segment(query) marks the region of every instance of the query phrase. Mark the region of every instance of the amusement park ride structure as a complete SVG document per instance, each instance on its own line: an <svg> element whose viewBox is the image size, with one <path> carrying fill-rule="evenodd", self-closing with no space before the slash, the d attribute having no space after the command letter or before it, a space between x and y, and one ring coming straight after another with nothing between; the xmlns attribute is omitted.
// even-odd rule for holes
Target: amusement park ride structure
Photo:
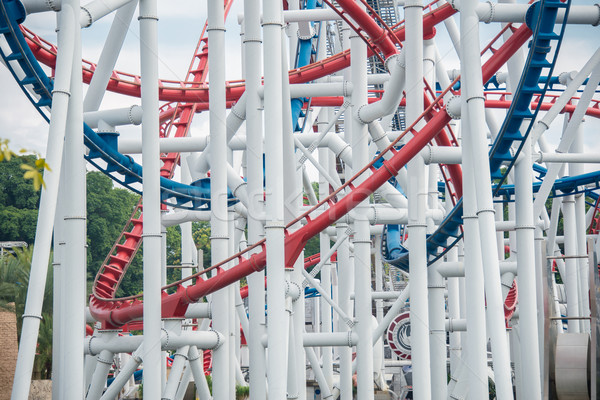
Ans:
<svg viewBox="0 0 600 400"><path fill-rule="evenodd" d="M585 118L599 118L600 49L582 56L579 71L554 71L565 32L571 24L585 25L594 36L600 23L600 6L571 4L570 0L541 0L532 3L400 0L244 0L240 25L243 81L226 81L225 24L234 0L207 0L207 18L184 81L158 79L158 0L31 0L0 1L0 52L4 63L38 112L49 122L45 187L42 193L12 400L28 398L48 261L54 245L53 399L114 399L122 395L135 371L142 367L144 399L181 399L192 379L201 398L234 399L237 384L249 386L250 399L371 399L382 394L395 398L438 399L489 399L492 382L496 399L597 398L598 271L596 262L600 171L585 173L584 163L599 163L599 155L584 152ZM94 279L92 294L86 298L85 160L121 185L144 196ZM114 19L98 62L82 61L81 29L114 12ZM114 67L137 9L139 25L140 76L118 71ZM166 285L165 227L182 226L181 280ZM117 288L143 242L143 295L116 298ZM50 43L22 25L30 13L57 13L57 44ZM211 267L204 267L193 246L191 221L210 221ZM436 38L447 34L460 62L460 71L446 69ZM101 109L106 91L141 99L141 105ZM201 112L209 113L209 131L191 136L192 117ZM118 126L142 124L140 140L119 140ZM563 113L562 136L554 152L544 134L559 125ZM321 254L304 259L304 245L318 234ZM481 40L481 22L498 29L490 43ZM173 354L167 380L165 351ZM205 374L213 375L211 395ZM107 375L114 369L115 377L107 387ZM132 153L141 153L141 164L136 163Z"/></svg>

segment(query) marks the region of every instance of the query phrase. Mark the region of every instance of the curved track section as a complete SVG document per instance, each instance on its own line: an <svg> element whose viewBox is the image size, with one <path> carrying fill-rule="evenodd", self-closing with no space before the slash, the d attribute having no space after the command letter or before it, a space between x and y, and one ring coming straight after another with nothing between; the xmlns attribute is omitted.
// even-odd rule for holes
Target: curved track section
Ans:
<svg viewBox="0 0 600 400"><path fill-rule="evenodd" d="M290 226L303 219L307 222L303 227L287 235L285 245L285 253L286 265L292 266L308 240L348 213L392 177L413 157L442 131L450 120L450 116L443 110L434 112L431 104L423 115L431 113L431 118L425 127L419 133L413 130L414 124L406 131L413 131L414 138L399 150L394 148L403 135L390 145L386 151L381 153L379 157L361 170L351 179L316 206L299 218L291 222ZM172 294L163 294L162 316L184 316L187 305L236 281L249 274L264 269L267 260L263 241L247 249L247 251L261 247L262 251L246 258L242 252L189 278L197 280L192 286L184 287L178 282L168 286L164 289L175 288L176 292ZM90 309L95 318L105 322L106 326L117 327L142 316L143 306L139 296L120 299L107 299L95 294L90 301ZM531 34L530 29L524 26L516 30L513 35L483 66L483 76L485 80L489 79L503 63L501 61L523 45ZM372 174L360 185L354 186L353 181L368 170ZM310 214L327 202L331 207L314 218ZM222 271L214 277L204 280L200 275L215 269ZM378 169L372 165L387 154L391 154L390 158L383 162L383 167ZM221 270L222 265L238 259L238 264L226 270ZM341 190L350 190L340 201L334 202L335 197ZM440 102L441 95L435 101Z"/></svg>
<svg viewBox="0 0 600 400"><path fill-rule="evenodd" d="M553 33L558 9L565 7L567 14L570 6L570 1L563 3L557 0L544 0L529 7L527 22L533 29L533 37L529 45L530 49L523 73L506 118L490 152L490 166L493 179L497 179L502 183L506 178L526 140L539 110L550 81L547 80L541 88L538 83L543 70L549 71L547 76L551 76L559 52L566 24L563 24L559 34ZM462 224L462 199L446 217L437 230L427 238L427 248L429 256L428 265L432 264L444 256L463 236L460 228ZM390 244L384 250L383 254L387 262L408 272L408 250L400 244L400 238L392 238L388 228L387 237ZM538 96L537 106L534 112L530 112L530 105L534 96ZM555 50L551 60L546 59L553 45ZM530 121L522 134L521 127L525 120ZM501 183L494 190L495 195L500 190Z"/></svg>
<svg viewBox="0 0 600 400"><path fill-rule="evenodd" d="M5 64L26 95L44 119L49 120L49 108L51 104L53 87L52 82L41 68L29 46L19 26L25 19L25 11L20 2L13 0L3 0L0 4L0 53ZM88 126L84 125L85 144L90 150L86 158L90 163L122 185L137 193L141 193L142 167L131 158L118 152L116 139L111 135L103 135L96 132ZM207 182L200 181L192 185L187 185L165 178L161 176L161 199L164 203L175 207L192 209L209 208L210 194L207 188Z"/></svg>

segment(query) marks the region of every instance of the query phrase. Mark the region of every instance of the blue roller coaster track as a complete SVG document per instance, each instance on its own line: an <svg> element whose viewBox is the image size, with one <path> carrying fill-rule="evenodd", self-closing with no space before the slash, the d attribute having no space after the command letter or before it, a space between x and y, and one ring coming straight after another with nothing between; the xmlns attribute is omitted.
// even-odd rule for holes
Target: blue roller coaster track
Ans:
<svg viewBox="0 0 600 400"><path fill-rule="evenodd" d="M557 11L563 7L567 16L570 8L571 0L564 3L557 0L542 0L531 5L527 11L526 22L533 32L533 37L529 44L529 52L520 81L504 122L490 152L490 167L492 179L498 183L493 187L493 193L497 195L513 166L530 132L539 110L544 96L551 82L550 79L540 79L542 72L546 71L546 76L552 76L564 34L566 24L562 24L559 33L554 33ZM427 237L426 244L429 257L428 266L443 257L462 237L462 199L460 199L435 232ZM389 225L385 228L382 240L382 254L385 261L405 271L409 271L409 251L402 244L401 227ZM541 96L535 111L531 112L530 106L533 96ZM520 130L524 122L527 122L524 131ZM554 46L554 54L550 54Z"/></svg>

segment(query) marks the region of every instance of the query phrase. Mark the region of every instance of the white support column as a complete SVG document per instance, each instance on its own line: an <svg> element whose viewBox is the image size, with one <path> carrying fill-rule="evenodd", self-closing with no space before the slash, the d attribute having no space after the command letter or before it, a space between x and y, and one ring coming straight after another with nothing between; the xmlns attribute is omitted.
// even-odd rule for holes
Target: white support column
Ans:
<svg viewBox="0 0 600 400"><path fill-rule="evenodd" d="M71 91L65 136L65 170L64 223L65 243L63 269L66 290L63 294L65 303L63 319L64 335L62 362L70 383L65 386L64 399L80 400L84 395L84 356L82 343L85 336L85 313L87 284L86 229L86 175L85 159L81 156L85 153L83 135L83 97L81 61L81 29L75 29L73 37L74 42L73 63L71 78ZM79 0L72 0L68 3L74 11L80 8ZM77 20L73 15L73 22L77 27ZM64 0L63 6L67 4Z"/></svg>
<svg viewBox="0 0 600 400"><path fill-rule="evenodd" d="M262 239L264 235L263 225L260 217L264 212L263 189L263 144L262 101L258 93L262 78L261 57L257 56L262 53L262 44L260 24L261 2L253 0L244 0L244 59L246 86L246 121L247 143L246 159L247 165L247 185L249 202L248 207L248 239L250 246ZM266 398L266 366L265 349L261 342L265 326L265 301L264 272L260 271L248 276L249 296L249 320L250 332L246 337L248 342L249 358L252 367L249 372L250 399L255 400L261 400Z"/></svg>
<svg viewBox="0 0 600 400"><path fill-rule="evenodd" d="M266 216L267 278L267 323L268 345L267 373L269 398L282 399L286 397L288 334L288 317L285 308L285 291L284 216L283 163L282 142L283 119L282 114L282 45L281 38L283 22L281 1L273 0L265 0L263 4L264 68L264 99L265 121L269 121L265 128L266 182Z"/></svg>
<svg viewBox="0 0 600 400"><path fill-rule="evenodd" d="M332 347L322 347L322 354L323 374L329 388L333 386L333 380ZM321 259L322 266L321 271L321 282L322 286L330 297L332 296L331 289L331 265L330 261ZM325 232L320 233L320 252L322 258L330 251L330 236ZM332 321L332 316L331 307L321 297L321 321ZM319 199L323 199L329 195L329 184L321 174L319 177ZM319 162L326 171L329 167L329 160L328 149L318 149L319 158ZM328 111L323 108L319 114L318 128L320 133L324 130L328 123ZM332 327L331 323L326 323L322 325L322 332L332 332Z"/></svg>
<svg viewBox="0 0 600 400"><path fill-rule="evenodd" d="M144 362L143 378L144 382L144 396L153 399L159 399L162 391L162 379L161 366L164 361L161 356L161 270L160 266L161 254L160 176L158 98L158 20L156 0L141 0L139 10L140 32L141 94L143 112L142 121L142 132L143 196L144 215L143 234L144 306L143 316L144 322L144 333L142 358Z"/></svg>
<svg viewBox="0 0 600 400"><path fill-rule="evenodd" d="M484 280L481 252L481 247L478 239L480 234L476 214L477 209L473 171L473 164L470 140L463 140L463 189L464 259L465 270L464 287L464 307L467 324L467 330L464 343L465 354L464 369L469 389L469 394L475 398L484 398L488 396L487 365L487 345L485 307ZM469 116L466 101L462 100L462 114L461 132L464 139L470 137L468 120ZM460 368L456 375L460 376Z"/></svg>
<svg viewBox="0 0 600 400"><path fill-rule="evenodd" d="M472 182L475 191L477 202L476 213L479 226L479 237L483 264L485 289L487 305L487 323L492 344L493 362L498 400L513 399L509 351L505 328L504 314L500 280L498 254L495 242L495 232L494 211L490 184L491 180L487 155L487 142L485 125L484 100L483 94L479 36L479 21L475 10L478 0L464 0L461 7L461 66L463 91L468 117L465 122L469 127L469 136L463 138L463 142L471 142L470 150L473 161L472 167L474 178Z"/></svg>
<svg viewBox="0 0 600 400"><path fill-rule="evenodd" d="M411 287L411 339L413 370L413 394L416 399L431 399L431 389L428 298L427 293L427 265L426 236L427 182L424 163L422 157L415 157L407 165L409 178L408 193L409 215L408 231L410 239L408 244L409 250L410 277ZM404 50L406 55L406 120L408 125L414 122L423 111L423 25L422 21L423 11L423 4L421 0L407 0L404 5L405 15L406 37Z"/></svg>
<svg viewBox="0 0 600 400"><path fill-rule="evenodd" d="M20 346L14 378L11 399L16 400L26 399L29 393L37 340L41 318L44 290L46 282L52 235L52 230L55 218L63 152L63 145L67 121L67 112L70 95L70 89L74 43L75 27L73 22L75 13L70 5L65 5L61 11L59 45L62 50L58 51L54 84L52 95L52 109L48 137L46 162L52 170L45 170L43 178L46 186L42 188L30 274L19 346Z"/></svg>
<svg viewBox="0 0 600 400"><path fill-rule="evenodd" d="M225 64L225 52L217 49L225 49L225 38L224 9L222 0L208 0L208 38L211 48L218 51L209 51L210 84L209 105L211 184L211 261L213 265L227 258L229 251L228 214L227 207L227 182L228 150L226 132ZM212 297L213 305L213 328L226 337L225 341L213 354L214 359L213 368L213 397L217 400L226 400L234 397L234 378L231 374L229 349L230 331L229 313L233 312L230 302L229 288L224 288L214 293Z"/></svg>
<svg viewBox="0 0 600 400"><path fill-rule="evenodd" d="M101 103L107 86L131 23L132 18L137 6L138 0L132 0L117 10L114 18L103 49L97 64L91 81L85 96L83 104L84 111L95 111L99 109Z"/></svg>
<svg viewBox="0 0 600 400"><path fill-rule="evenodd" d="M371 288L371 247L369 223L366 214L367 200L356 207L354 217L354 276L356 324L354 328L358 336L358 343L356 347L357 377L357 398L362 399L372 398L374 389L373 376L372 312ZM367 84L366 80L367 70L367 51L365 43L357 34L352 33L350 37L351 49L351 79L353 83L352 104L352 130L351 134L352 160L353 170L358 170L369 162L368 147L369 134L366 125L358 119L358 109L367 103ZM365 178L359 179L354 183L358 186Z"/></svg>
<svg viewBox="0 0 600 400"><path fill-rule="evenodd" d="M519 314L522 372L522 379L524 383L521 395L528 399L541 399L542 395L541 388L540 363L538 336L538 309L536 291L536 273L534 233L535 229L533 218L533 179L531 169L532 165L531 156L531 143L527 140L515 165L515 198L517 253L517 262L519 289Z"/></svg>

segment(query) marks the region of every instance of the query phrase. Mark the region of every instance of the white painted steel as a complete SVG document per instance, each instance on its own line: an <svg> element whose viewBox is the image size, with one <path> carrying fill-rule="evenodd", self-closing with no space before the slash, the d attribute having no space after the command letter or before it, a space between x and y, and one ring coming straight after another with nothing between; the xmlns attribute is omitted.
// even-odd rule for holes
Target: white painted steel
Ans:
<svg viewBox="0 0 600 400"><path fill-rule="evenodd" d="M52 238L52 230L56 212L63 151L63 145L67 123L67 114L70 97L70 89L75 42L74 10L67 5L61 13L60 24L61 35L59 35L61 49L57 56L55 81L52 96L52 112L48 136L46 164L52 165L51 170L45 170L43 176L45 185L42 189L35 239L35 245L32 257L28 287L20 339L20 350L18 355L14 378L11 399L18 400L27 398L29 393L37 340L41 318L42 305Z"/></svg>

